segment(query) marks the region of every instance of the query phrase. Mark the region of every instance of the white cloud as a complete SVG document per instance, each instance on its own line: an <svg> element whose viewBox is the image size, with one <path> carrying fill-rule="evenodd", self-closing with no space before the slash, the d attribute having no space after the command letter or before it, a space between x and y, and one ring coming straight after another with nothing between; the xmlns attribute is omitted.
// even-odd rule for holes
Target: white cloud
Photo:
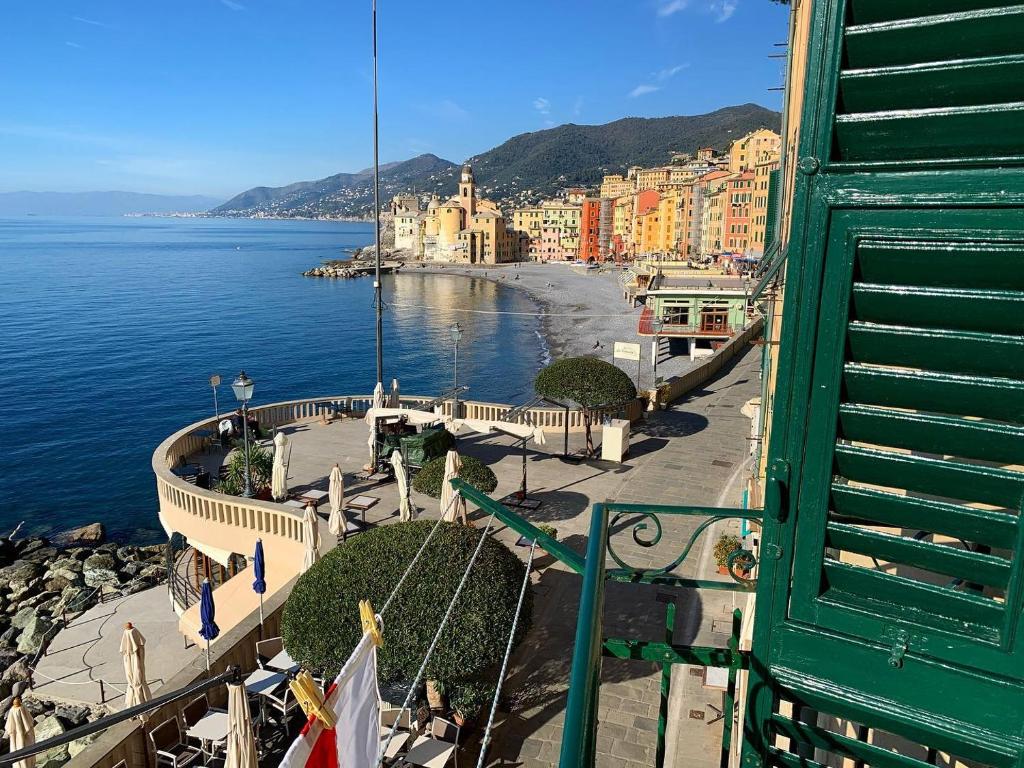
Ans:
<svg viewBox="0 0 1024 768"><path fill-rule="evenodd" d="M240 3L233 0L220 0L223 5L233 11L240 11L245 10L245 6Z"/></svg>
<svg viewBox="0 0 1024 768"><path fill-rule="evenodd" d="M110 27L110 25L103 22L88 18L84 17L77 16L73 16L72 19L81 23L99 27Z"/></svg>
<svg viewBox="0 0 1024 768"><path fill-rule="evenodd" d="M658 86L647 84L640 84L633 89L628 95L629 98L635 98L660 90L660 86Z"/></svg>
<svg viewBox="0 0 1024 768"><path fill-rule="evenodd" d="M66 46L71 47L77 49L84 49L84 46L75 42L67 41L65 43Z"/></svg>
<svg viewBox="0 0 1024 768"><path fill-rule="evenodd" d="M688 0L669 0L666 2L662 2L657 9L657 15L660 17L667 17L685 9L688 5Z"/></svg>
<svg viewBox="0 0 1024 768"><path fill-rule="evenodd" d="M720 24L732 17L737 8L738 0L714 0L710 6L710 10L715 16L715 21Z"/></svg>
<svg viewBox="0 0 1024 768"><path fill-rule="evenodd" d="M577 96L574 102L573 109L573 115L577 117L581 115L583 108L584 104L584 100L582 96Z"/></svg>
<svg viewBox="0 0 1024 768"><path fill-rule="evenodd" d="M677 74L684 69L688 68L690 63L684 63L662 69L652 74L655 79L660 82L664 82Z"/></svg>
<svg viewBox="0 0 1024 768"><path fill-rule="evenodd" d="M550 108L551 104L549 100L543 97L537 97L533 102L533 107L542 115L550 115Z"/></svg>

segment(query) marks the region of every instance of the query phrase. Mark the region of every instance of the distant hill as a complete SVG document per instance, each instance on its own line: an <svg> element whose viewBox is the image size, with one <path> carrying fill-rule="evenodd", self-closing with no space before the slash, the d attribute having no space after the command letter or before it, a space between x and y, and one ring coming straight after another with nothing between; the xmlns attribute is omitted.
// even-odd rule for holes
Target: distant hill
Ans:
<svg viewBox="0 0 1024 768"><path fill-rule="evenodd" d="M653 166L668 163L673 152L692 152L705 145L724 150L731 141L763 126L779 131L781 114L754 104L728 107L703 115L656 118L626 118L602 125L565 125L515 136L497 147L469 159L481 194L509 206L527 204L552 195L569 186L595 186L606 173L624 172L631 165ZM211 212L226 215L329 216L365 216L373 211L372 168L355 173L342 173L316 181L301 182L278 188L259 187L243 192ZM381 165L381 195L382 205L396 193L412 191L450 195L456 193L458 165L433 155L427 153L407 161Z"/></svg>
<svg viewBox="0 0 1024 768"><path fill-rule="evenodd" d="M18 192L0 193L0 216L45 215L68 216L117 216L126 214L145 213L203 212L220 203L221 199L198 195L176 196L116 191L70 193L56 192L38 192L22 191Z"/></svg>
<svg viewBox="0 0 1024 768"><path fill-rule="evenodd" d="M282 187L256 187L240 194L214 209L212 213L231 215L251 215L255 214L314 217L326 215L343 216L362 216L373 210L373 169L365 169L356 173L341 173L315 181L298 182ZM458 166L432 154L424 154L406 161L381 164L380 193L382 205L395 194L412 189L425 190L446 187L455 188L454 173Z"/></svg>

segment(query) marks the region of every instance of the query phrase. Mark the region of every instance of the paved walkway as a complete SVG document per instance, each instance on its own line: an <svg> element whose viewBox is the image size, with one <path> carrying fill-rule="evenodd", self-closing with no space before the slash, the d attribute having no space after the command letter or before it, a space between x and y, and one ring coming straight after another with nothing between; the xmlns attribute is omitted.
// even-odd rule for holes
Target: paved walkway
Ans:
<svg viewBox="0 0 1024 768"><path fill-rule="evenodd" d="M146 673L152 691L155 695L164 683L201 653L195 646L186 649L178 627L178 617L171 608L165 584L141 592L95 606L70 622L67 628L58 633L37 666L34 693L41 698L84 704L106 703L116 709L122 708L125 680L120 645L124 624L131 621L146 638ZM104 680L103 698L98 680Z"/></svg>
<svg viewBox="0 0 1024 768"><path fill-rule="evenodd" d="M653 415L632 435L631 460L619 470L625 474L603 492L588 484L585 489L592 500L718 506L739 505L738 489L749 467L751 422L739 409L759 392L758 355L749 351L721 375L665 411ZM514 713L497 726L487 765L516 765L529 768L558 764L581 579L547 557L535 580L535 605L532 629L514 656L506 687L509 709ZM678 601L674 642L726 646L733 607L742 607L745 596L729 592L679 590L609 583L606 593L605 634L663 641L665 605L657 600L659 593ZM599 716L597 767L646 768L654 764L659 700L660 671L655 664L604 659ZM711 705L722 708L722 691L707 687L686 667L676 667L673 676L675 694L670 718L668 765L716 766L721 736L721 723L706 725L716 717ZM625 561L642 566L671 563L703 518L678 517L664 522L664 538L658 546L646 550L632 542L629 523L618 525L612 541ZM688 577L717 578L709 554L716 530L704 534L705 546L698 546L676 573ZM582 508L574 517L559 522L560 538L583 553L590 511Z"/></svg>

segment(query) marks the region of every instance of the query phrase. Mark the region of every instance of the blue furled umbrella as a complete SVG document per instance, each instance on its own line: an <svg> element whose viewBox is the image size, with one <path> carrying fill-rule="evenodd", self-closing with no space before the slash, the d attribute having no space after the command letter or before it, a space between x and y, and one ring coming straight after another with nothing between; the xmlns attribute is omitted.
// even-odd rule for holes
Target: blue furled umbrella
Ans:
<svg viewBox="0 0 1024 768"><path fill-rule="evenodd" d="M255 578L252 585L254 592L260 595L260 625L263 626L264 617L263 614L263 596L266 590L264 550L261 539L257 539L253 561L253 570Z"/></svg>
<svg viewBox="0 0 1024 768"><path fill-rule="evenodd" d="M218 636L220 631L215 621L215 606L212 593L212 589L208 579L204 579L201 592L200 611L201 627L199 633L206 641L207 651L207 668L210 669L210 642Z"/></svg>

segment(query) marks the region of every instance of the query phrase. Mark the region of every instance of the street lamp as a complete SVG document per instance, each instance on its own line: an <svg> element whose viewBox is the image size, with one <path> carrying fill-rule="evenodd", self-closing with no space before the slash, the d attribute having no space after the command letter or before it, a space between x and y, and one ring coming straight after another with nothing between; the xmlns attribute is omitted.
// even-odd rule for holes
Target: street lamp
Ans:
<svg viewBox="0 0 1024 768"><path fill-rule="evenodd" d="M450 328L451 337L455 345L454 364L454 380L453 384L454 392L452 418L459 418L458 381L458 359L459 343L463 334L463 330L460 324L456 322Z"/></svg>
<svg viewBox="0 0 1024 768"><path fill-rule="evenodd" d="M664 328L664 321L660 318L655 318L651 324L654 333L653 352L653 386L657 389L657 367L660 342L660 335Z"/></svg>
<svg viewBox="0 0 1024 768"><path fill-rule="evenodd" d="M243 440L245 481L242 496L246 498L252 498L254 494L251 485L249 459L248 428L248 416L247 403L251 399L254 388L254 383L242 370L232 384L233 391L237 400L242 403L243 417Z"/></svg>

